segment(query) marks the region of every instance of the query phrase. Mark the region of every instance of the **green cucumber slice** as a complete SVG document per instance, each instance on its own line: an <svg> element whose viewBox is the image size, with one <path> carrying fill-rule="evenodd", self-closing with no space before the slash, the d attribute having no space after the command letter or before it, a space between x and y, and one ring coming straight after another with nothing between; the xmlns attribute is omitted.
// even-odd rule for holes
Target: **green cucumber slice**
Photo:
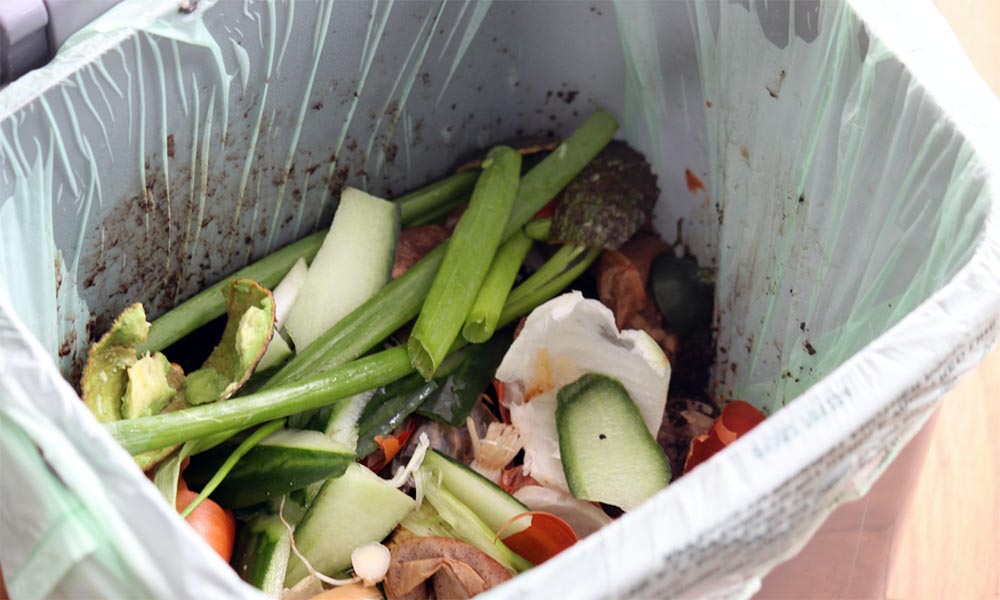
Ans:
<svg viewBox="0 0 1000 600"><path fill-rule="evenodd" d="M614 505L627 511L634 508L666 486L672 477L665 454L648 430L636 405L620 382L604 375L589 373L558 391L556 418L560 452L564 471L571 492L577 498Z"/></svg>
<svg viewBox="0 0 1000 600"><path fill-rule="evenodd" d="M245 455L212 494L213 499L228 508L241 508L278 497L327 478L340 476L356 458L353 450L338 444L320 432L288 429L279 431L269 436ZM206 453L202 459L194 462L184 474L191 488L197 489L209 480L233 449L228 442Z"/></svg>
<svg viewBox="0 0 1000 600"><path fill-rule="evenodd" d="M290 541L287 530L277 515L264 515L253 519L241 529L237 537L232 566L243 580L263 591L273 598L280 598L283 587L285 572L290 554Z"/></svg>
<svg viewBox="0 0 1000 600"><path fill-rule="evenodd" d="M512 573L522 572L531 568L532 564L512 551L496 536L496 532L473 510L447 489L434 481L436 470L429 468L425 462L418 471L423 481L424 491L424 502L420 509L409 514L400 525L417 536L443 536L461 540L477 548L501 564Z"/></svg>
<svg viewBox="0 0 1000 600"><path fill-rule="evenodd" d="M294 343L296 352L300 353L327 330L378 292L390 278L400 229L399 205L375 197L353 188L346 188L343 192L329 232L311 265L290 310L285 328Z"/></svg>
<svg viewBox="0 0 1000 600"><path fill-rule="evenodd" d="M366 468L353 462L341 477L326 482L295 531L296 547L317 571L329 575L340 573L351 566L351 553L358 547L368 543L383 540L414 507L415 501L404 493L392 487ZM308 571L302 561L292 555L285 578L285 586L290 587L307 575Z"/></svg>
<svg viewBox="0 0 1000 600"><path fill-rule="evenodd" d="M495 534L514 516L530 511L529 508L495 484L467 466L432 449L426 453L422 467L440 476L441 486L476 513ZM505 536L527 527L530 522L528 518L511 523L504 532Z"/></svg>

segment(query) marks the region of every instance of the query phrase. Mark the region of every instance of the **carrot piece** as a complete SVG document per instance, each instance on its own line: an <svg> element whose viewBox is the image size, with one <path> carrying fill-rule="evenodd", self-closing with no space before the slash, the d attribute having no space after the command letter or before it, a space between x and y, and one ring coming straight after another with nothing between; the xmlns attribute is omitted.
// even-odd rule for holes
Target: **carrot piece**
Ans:
<svg viewBox="0 0 1000 600"><path fill-rule="evenodd" d="M402 425L395 430L397 432L386 437L378 436L373 438L379 449L374 451L361 462L372 471L378 473L385 468L400 451L405 448L410 438L420 428L421 420L412 416L407 418Z"/></svg>
<svg viewBox="0 0 1000 600"><path fill-rule="evenodd" d="M743 401L736 400L727 404L720 415L713 424L708 433L697 436L691 440L689 451L685 464L684 473L688 473L695 467L708 459L746 433L765 419L764 415L752 405Z"/></svg>
<svg viewBox="0 0 1000 600"><path fill-rule="evenodd" d="M721 413L714 426L719 438L725 445L729 445L739 437L746 433L765 419L764 415L752 405L744 401L737 400L728 403Z"/></svg>
<svg viewBox="0 0 1000 600"><path fill-rule="evenodd" d="M506 522L497 533L498 539L513 522L526 517L531 517L531 523L527 528L502 538L505 545L511 550L533 564L538 565L553 557L577 542L578 538L574 530L562 519L550 513L538 511L531 511L516 515Z"/></svg>
<svg viewBox="0 0 1000 600"><path fill-rule="evenodd" d="M231 511L222 509L217 503L209 499L205 499L185 520L197 534L211 546L226 562L230 561L233 552L236 532L236 521ZM186 482L180 478L176 500L176 511L181 512L200 495L188 489Z"/></svg>
<svg viewBox="0 0 1000 600"><path fill-rule="evenodd" d="M374 437L374 440L382 451L386 463L390 462L397 455L401 448L400 440L394 435L391 434L385 437L379 435Z"/></svg>

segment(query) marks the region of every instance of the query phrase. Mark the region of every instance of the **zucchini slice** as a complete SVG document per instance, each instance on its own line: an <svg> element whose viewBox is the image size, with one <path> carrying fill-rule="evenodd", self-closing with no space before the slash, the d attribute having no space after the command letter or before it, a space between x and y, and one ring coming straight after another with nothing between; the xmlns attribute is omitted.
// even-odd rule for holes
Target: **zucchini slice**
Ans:
<svg viewBox="0 0 1000 600"><path fill-rule="evenodd" d="M665 454L648 430L638 409L621 382L604 375L589 373L558 391L556 419L563 468L571 492L577 498L614 505L627 511L633 509L665 487L670 482L671 474Z"/></svg>

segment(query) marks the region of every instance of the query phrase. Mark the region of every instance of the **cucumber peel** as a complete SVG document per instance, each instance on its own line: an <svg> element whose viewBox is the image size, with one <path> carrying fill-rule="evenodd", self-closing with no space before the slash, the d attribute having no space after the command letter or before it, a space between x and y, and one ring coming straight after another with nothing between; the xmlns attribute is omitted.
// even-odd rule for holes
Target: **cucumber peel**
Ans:
<svg viewBox="0 0 1000 600"><path fill-rule="evenodd" d="M340 476L355 459L353 449L343 447L318 431L284 429L271 434L245 453L210 496L226 508L242 508L272 499L322 480ZM233 450L233 444L223 444L204 455L190 466L184 476L191 487L197 489L206 484L226 461Z"/></svg>
<svg viewBox="0 0 1000 600"><path fill-rule="evenodd" d="M597 501L617 506L628 512L665 487L670 481L671 473L665 454L648 430L636 405L621 382L604 375L589 373L559 390L556 418L561 458L566 479L573 496L584 500Z"/></svg>
<svg viewBox="0 0 1000 600"><path fill-rule="evenodd" d="M424 501L420 508L405 518L400 525L417 536L442 536L461 540L475 547L495 560L512 573L522 572L531 568L532 564L508 548L478 514L437 481L435 470L423 464L417 473L424 491Z"/></svg>
<svg viewBox="0 0 1000 600"><path fill-rule="evenodd" d="M390 278L400 229L400 210L398 205L353 188L346 188L342 193L331 227L309 269L288 314L285 328L297 352L302 352L326 331L381 290Z"/></svg>
<svg viewBox="0 0 1000 600"><path fill-rule="evenodd" d="M496 534L509 523L504 533L510 535L526 528L530 525L530 517L510 523L513 517L531 511L528 507L495 484L465 465L432 449L427 452L422 466L440 479L440 485L468 507Z"/></svg>
<svg viewBox="0 0 1000 600"><path fill-rule="evenodd" d="M233 567L243 580L261 590L273 598L279 598L282 593L286 567L290 556L290 538L278 515L261 515L250 520L245 527L241 528L236 540L236 549L234 553Z"/></svg>
<svg viewBox="0 0 1000 600"><path fill-rule="evenodd" d="M415 501L404 493L392 487L365 467L352 462L342 476L326 482L295 531L296 547L317 571L329 575L340 573L351 566L351 554L353 550L367 543L383 540L414 507ZM309 574L302 561L294 556L290 558L284 585L290 587Z"/></svg>

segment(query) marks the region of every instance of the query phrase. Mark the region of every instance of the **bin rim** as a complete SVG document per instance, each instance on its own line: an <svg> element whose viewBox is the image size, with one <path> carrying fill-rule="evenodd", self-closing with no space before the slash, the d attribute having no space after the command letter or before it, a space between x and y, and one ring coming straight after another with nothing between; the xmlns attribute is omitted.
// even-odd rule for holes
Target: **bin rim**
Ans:
<svg viewBox="0 0 1000 600"><path fill-rule="evenodd" d="M873 465L862 465L860 474L828 483L837 490L833 500L797 531L798 542L784 552L738 572L719 574L739 596L750 597L759 589L763 574L798 553L835 508L864 494L931 416L946 391L977 364L996 343L1000 326L1000 100L976 71L942 14L929 2L848 0L847 5L887 52L885 58L896 59L938 105L961 137L973 148L983 176L984 192L990 199L982 231L970 257L945 284L897 322L816 383L727 448L724 459L713 457L634 511L564 552L560 557L523 574L487 594L498 596L514 586L527 590L570 563L604 550L635 544L646 531L629 524L661 522L671 514L685 517L671 521L672 536L668 544L652 542L659 558L701 545L717 543L730 525L741 520L746 499L761 500L810 469L824 456L845 448L845 432L856 432L885 418L909 412L905 433L896 438ZM816 421L817 415L833 415L839 426L810 430L802 424ZM781 455L786 462L777 468L764 461L782 439ZM618 585L635 584L644 578L635 568ZM875 379L883 383L875 396L865 384ZM747 484L739 494L726 489L737 481ZM709 499L717 506L713 511L698 510ZM677 592L687 597L698 583Z"/></svg>

